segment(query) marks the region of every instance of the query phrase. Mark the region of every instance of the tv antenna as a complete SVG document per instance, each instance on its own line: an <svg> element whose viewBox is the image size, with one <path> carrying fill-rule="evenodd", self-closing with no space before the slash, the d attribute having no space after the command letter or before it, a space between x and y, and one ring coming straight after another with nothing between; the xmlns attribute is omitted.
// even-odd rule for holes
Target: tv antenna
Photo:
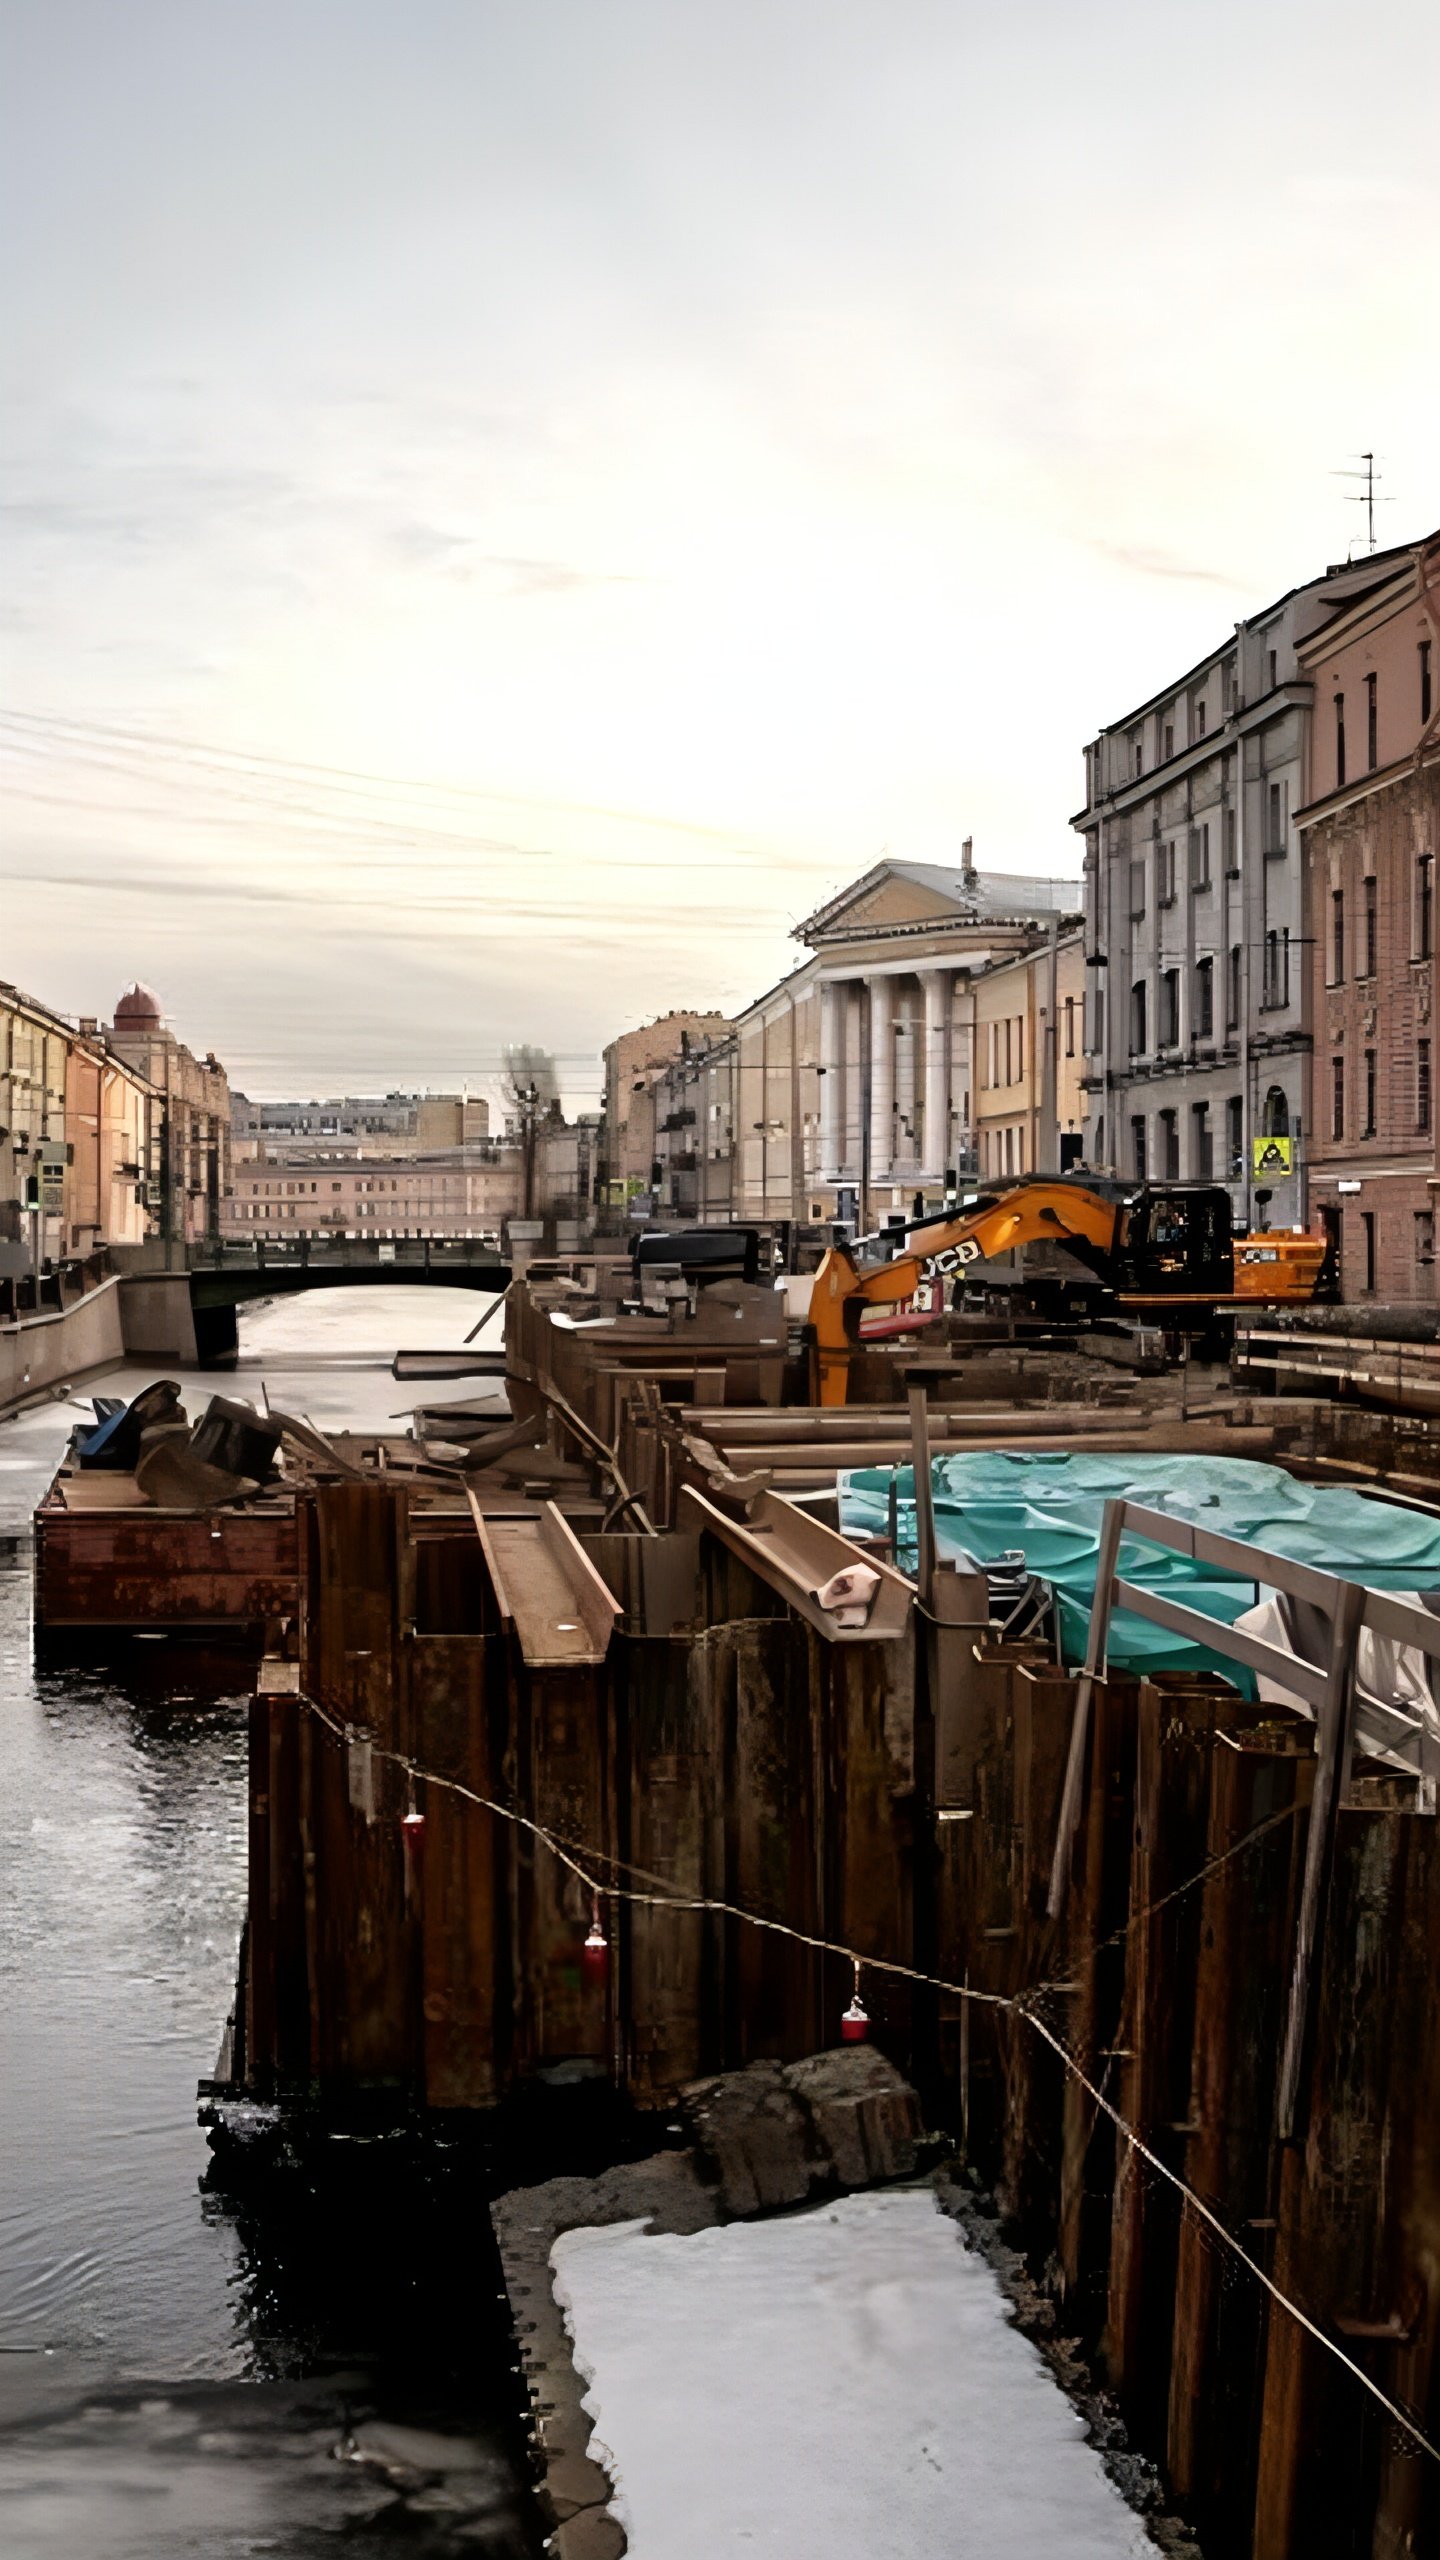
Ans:
<svg viewBox="0 0 1440 2560"><path fill-rule="evenodd" d="M1376 468L1377 456L1372 452L1364 452L1355 457L1363 469L1338 471L1331 475L1364 482L1363 489L1349 496L1346 502L1365 506L1366 512L1367 549L1372 554L1376 548L1375 510L1378 505L1394 503L1392 498L1379 496L1380 475Z"/></svg>

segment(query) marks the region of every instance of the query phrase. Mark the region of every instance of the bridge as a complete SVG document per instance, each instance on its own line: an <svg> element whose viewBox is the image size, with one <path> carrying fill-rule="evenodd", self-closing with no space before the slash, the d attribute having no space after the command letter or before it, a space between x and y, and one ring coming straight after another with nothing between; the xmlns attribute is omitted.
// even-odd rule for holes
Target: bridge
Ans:
<svg viewBox="0 0 1440 2560"><path fill-rule="evenodd" d="M123 1276L128 1299L127 1342L139 1331L154 1337L135 1346L175 1360L195 1359L203 1366L226 1365L238 1351L237 1310L244 1304L309 1290L369 1285L462 1287L494 1294L507 1288L512 1272L484 1239L421 1237L395 1240L300 1238L291 1243L233 1242L192 1246L150 1245L115 1252L113 1259ZM141 1298L149 1303L152 1322L147 1326Z"/></svg>

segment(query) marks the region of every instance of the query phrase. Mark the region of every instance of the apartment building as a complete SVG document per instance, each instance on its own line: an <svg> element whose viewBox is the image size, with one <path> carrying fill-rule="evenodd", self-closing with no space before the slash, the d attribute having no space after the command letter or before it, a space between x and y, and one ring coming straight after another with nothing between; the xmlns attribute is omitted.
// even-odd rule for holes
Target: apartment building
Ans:
<svg viewBox="0 0 1440 2560"><path fill-rule="evenodd" d="M1086 804L1073 820L1085 842L1088 1093L1085 1159L1123 1177L1217 1181L1229 1186L1236 1215L1245 1224L1304 1225L1311 1137L1311 973L1306 964L1305 884L1297 813L1304 798L1313 684L1298 651L1386 574L1381 559L1337 566L1236 626L1216 649L1102 732L1085 751Z"/></svg>
<svg viewBox="0 0 1440 2560"><path fill-rule="evenodd" d="M1440 849L1440 534L1390 558L1387 571L1299 648L1299 664L1314 693L1304 802L1297 820L1304 847L1311 929L1309 957L1316 1063L1311 1199L1340 1248L1343 1295L1395 1304L1435 1304L1436 1125L1433 1081L1436 1026L1436 859Z"/></svg>
<svg viewBox="0 0 1440 2560"><path fill-rule="evenodd" d="M654 1198L657 1181L657 1132L669 1106L657 1103L657 1094L668 1069L725 1038L732 1028L728 1018L715 1012L675 1010L610 1042L603 1051L604 1077L603 1147L599 1179L603 1204L613 1212L637 1208L643 1213Z"/></svg>

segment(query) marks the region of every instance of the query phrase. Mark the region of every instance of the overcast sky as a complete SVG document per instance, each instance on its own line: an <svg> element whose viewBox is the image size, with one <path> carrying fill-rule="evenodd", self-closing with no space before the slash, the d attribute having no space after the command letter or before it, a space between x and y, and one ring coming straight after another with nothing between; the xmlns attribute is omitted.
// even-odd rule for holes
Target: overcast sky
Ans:
<svg viewBox="0 0 1440 2560"><path fill-rule="evenodd" d="M799 958L790 926L883 853L950 861L968 833L982 867L1072 871L1084 740L1361 533L1338 471L1366 446L1381 452L1387 542L1440 522L1439 13L1431 0L1149 0L863 0L3 0L4 818L0 970L65 1010L106 1013L130 976L153 982L177 1028L257 1094L490 1078L507 1040L551 1045L573 1104L593 1102L602 1041L669 1004L736 1005Z"/></svg>

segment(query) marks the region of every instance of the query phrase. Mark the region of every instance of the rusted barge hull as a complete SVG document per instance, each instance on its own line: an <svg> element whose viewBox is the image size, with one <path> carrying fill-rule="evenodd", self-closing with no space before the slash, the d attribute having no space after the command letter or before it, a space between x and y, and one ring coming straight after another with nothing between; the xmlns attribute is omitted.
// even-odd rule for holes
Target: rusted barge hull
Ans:
<svg viewBox="0 0 1440 2560"><path fill-rule="evenodd" d="M298 1589L296 1498L289 1488L278 1488L244 1507L197 1515L165 1510L145 1502L132 1476L106 1473L80 1474L63 1467L35 1514L35 1619L40 1634L51 1637L89 1636L119 1631L262 1633L268 1623L294 1615Z"/></svg>

